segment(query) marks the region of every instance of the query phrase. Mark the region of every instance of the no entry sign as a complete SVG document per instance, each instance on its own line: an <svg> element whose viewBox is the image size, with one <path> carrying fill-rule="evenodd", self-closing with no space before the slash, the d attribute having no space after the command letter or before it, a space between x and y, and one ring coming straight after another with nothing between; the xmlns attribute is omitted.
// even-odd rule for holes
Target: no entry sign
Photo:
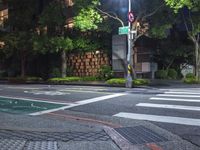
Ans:
<svg viewBox="0 0 200 150"><path fill-rule="evenodd" d="M134 14L132 13L134 12L129 12L128 14L128 18L129 22L134 22L135 18Z"/></svg>

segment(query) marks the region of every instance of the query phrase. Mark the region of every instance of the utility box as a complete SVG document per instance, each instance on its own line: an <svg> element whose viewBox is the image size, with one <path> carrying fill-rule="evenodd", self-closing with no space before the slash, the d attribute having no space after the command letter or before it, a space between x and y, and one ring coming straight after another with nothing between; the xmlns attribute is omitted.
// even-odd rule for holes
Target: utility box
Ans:
<svg viewBox="0 0 200 150"><path fill-rule="evenodd" d="M112 68L114 72L125 72L126 68L127 48L127 35L114 35L112 38Z"/></svg>

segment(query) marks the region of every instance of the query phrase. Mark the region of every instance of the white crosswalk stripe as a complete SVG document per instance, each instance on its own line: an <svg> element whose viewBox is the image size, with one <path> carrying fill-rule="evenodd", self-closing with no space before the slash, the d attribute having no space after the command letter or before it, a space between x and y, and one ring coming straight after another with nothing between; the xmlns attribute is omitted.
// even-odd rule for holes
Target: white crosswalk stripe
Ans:
<svg viewBox="0 0 200 150"><path fill-rule="evenodd" d="M133 119L139 120L143 120L159 122L170 123L186 125L199 126L200 126L200 119L185 118L179 117L166 116L154 115L140 114L132 113L128 113L123 112L119 113L113 116L119 117Z"/></svg>
<svg viewBox="0 0 200 150"><path fill-rule="evenodd" d="M181 111L188 111L196 113L200 111L200 106L195 106L200 103L200 88L186 88L182 89L160 89L163 90L163 94L158 94L153 97L149 98L148 102L137 103L135 106L138 107L143 107L147 109L151 109L153 108L154 115L150 114L137 113L133 113L121 112L113 116L140 120L145 120L157 122L169 123L180 124L185 125L200 126L200 118L196 116L195 118L195 116L191 118L187 118L187 114L186 116L184 112L181 116L177 116L180 112L176 114L175 112L173 116L173 112L172 114L170 110L175 110L172 112ZM159 112L160 110L157 112L158 109L165 109L165 115L160 115ZM172 102L177 102L174 104L169 104ZM155 115L155 113L158 113L158 115ZM190 102L192 103L187 103Z"/></svg>

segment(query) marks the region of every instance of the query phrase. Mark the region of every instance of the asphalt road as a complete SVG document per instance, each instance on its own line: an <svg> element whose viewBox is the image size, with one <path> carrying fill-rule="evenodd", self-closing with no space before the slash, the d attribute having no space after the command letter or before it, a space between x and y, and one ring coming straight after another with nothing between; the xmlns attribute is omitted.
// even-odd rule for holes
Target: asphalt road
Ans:
<svg viewBox="0 0 200 150"><path fill-rule="evenodd" d="M184 139L200 147L200 87L190 88L186 87L176 88L171 87L153 88L135 88L131 89L119 88L104 87L82 86L73 86L55 85L51 86L45 85L0 85L0 96L16 98L34 99L34 100L51 102L56 103L63 103L67 105L64 111L60 110L54 110L46 112L41 112L33 115L39 115L53 112L56 113L66 113L69 111L87 114L91 114L99 116L103 115L106 116L113 116L131 119L147 120L154 124L171 132L178 135Z"/></svg>

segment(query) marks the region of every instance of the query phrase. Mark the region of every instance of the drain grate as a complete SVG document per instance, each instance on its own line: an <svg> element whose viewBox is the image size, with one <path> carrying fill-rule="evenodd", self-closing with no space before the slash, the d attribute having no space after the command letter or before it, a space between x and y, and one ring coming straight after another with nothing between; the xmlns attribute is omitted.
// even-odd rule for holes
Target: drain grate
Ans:
<svg viewBox="0 0 200 150"><path fill-rule="evenodd" d="M153 131L142 126L137 126L135 127L130 127L120 128L116 128L115 130L126 139L133 144L142 144L147 143L162 142L167 141L169 140L164 137L158 134Z"/></svg>
<svg viewBox="0 0 200 150"><path fill-rule="evenodd" d="M19 140L38 141L62 141L66 142L71 141L107 141L111 138L103 131L89 132L36 132L18 131L4 130L0 130L0 139L8 139Z"/></svg>

